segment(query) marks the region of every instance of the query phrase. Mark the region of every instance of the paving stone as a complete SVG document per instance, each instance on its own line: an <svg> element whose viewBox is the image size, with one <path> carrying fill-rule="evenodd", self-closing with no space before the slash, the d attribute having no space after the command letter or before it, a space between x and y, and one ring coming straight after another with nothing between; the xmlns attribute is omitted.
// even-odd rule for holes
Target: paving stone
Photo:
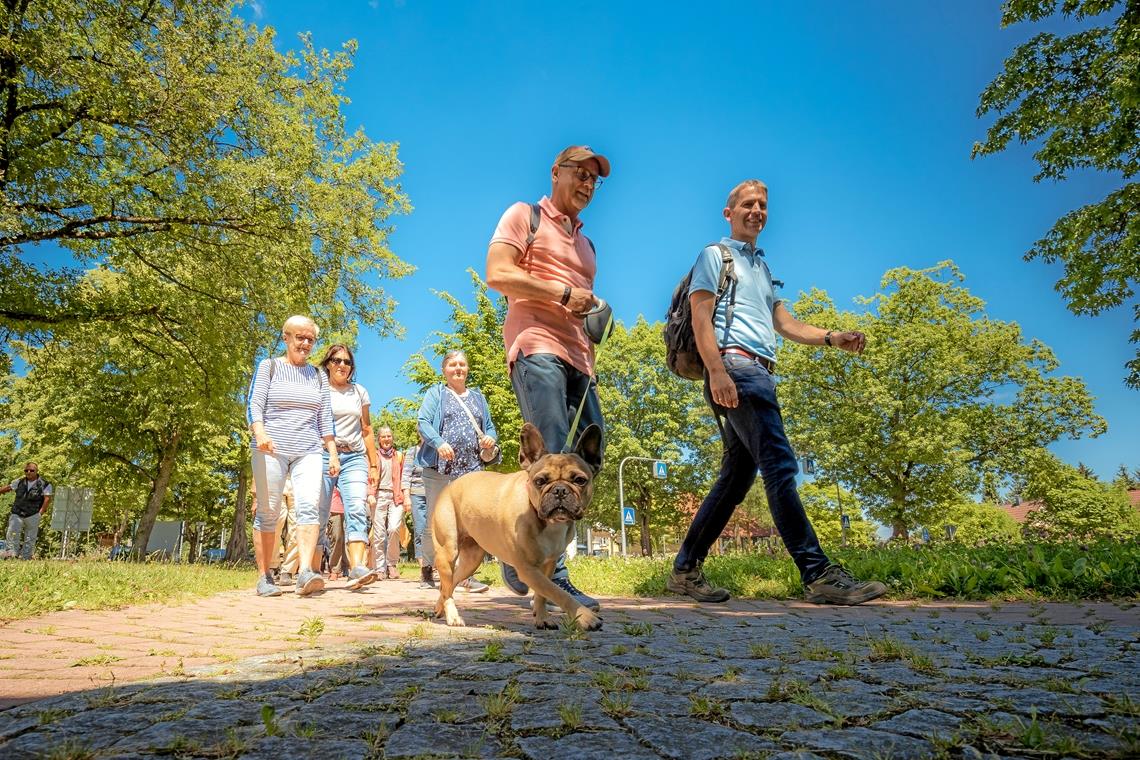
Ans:
<svg viewBox="0 0 1140 760"><path fill-rule="evenodd" d="M593 698L597 691L588 681L582 680L576 683L553 682L541 683L530 682L526 683L520 682L518 687L521 699L528 702L544 700L567 701L580 701L586 698Z"/></svg>
<svg viewBox="0 0 1140 760"><path fill-rule="evenodd" d="M766 760L828 760L822 756L805 750L806 751L799 751L781 752L767 756Z"/></svg>
<svg viewBox="0 0 1140 760"><path fill-rule="evenodd" d="M453 668L447 675L455 679L470 679L501 680L508 679L524 671L525 667L521 664L513 662L474 662Z"/></svg>
<svg viewBox="0 0 1140 760"><path fill-rule="evenodd" d="M518 732L563 728L564 723L559 708L563 705L575 705L579 708L577 728L590 729L619 729L618 724L602 710L599 704L591 697L587 699L574 699L564 702L550 701L532 702L516 705L511 714L511 730Z"/></svg>
<svg viewBox="0 0 1140 760"><path fill-rule="evenodd" d="M358 739L364 740L379 731L388 736L404 720L398 712L351 712L345 711L331 712L314 710L309 712L296 711L279 722L284 735L307 734L312 732L312 738L321 739L335 738Z"/></svg>
<svg viewBox="0 0 1140 760"><path fill-rule="evenodd" d="M858 760L875 760L886 756L896 760L907 760L911 758L929 758L934 752L934 747L929 742L916 738L858 727L844 729L785 732L780 739L785 743L838 754Z"/></svg>
<svg viewBox="0 0 1140 760"><path fill-rule="evenodd" d="M912 709L891 718L871 725L870 728L878 730L924 738L928 737L946 741L961 733L961 725L962 719L957 716L935 710L923 709Z"/></svg>
<svg viewBox="0 0 1140 760"><path fill-rule="evenodd" d="M992 689L985 695L988 700L1006 700L1012 702L1011 706L1015 711L1029 714L1034 711L1040 714L1053 714L1074 717L1095 717L1105 714L1105 704L1099 698L1087 695L1052 692L1036 688L1008 689Z"/></svg>
<svg viewBox="0 0 1140 760"><path fill-rule="evenodd" d="M894 702L891 698L870 690L864 691L833 692L817 689L812 689L811 694L827 705L833 714L847 718L859 718L886 712L892 708Z"/></svg>
<svg viewBox="0 0 1140 760"><path fill-rule="evenodd" d="M415 699L408 704L407 717L408 722L417 721L456 723L469 723L486 718L486 713L479 701L471 696L458 693L432 693Z"/></svg>
<svg viewBox="0 0 1140 760"><path fill-rule="evenodd" d="M384 756L388 758L427 756L453 756L487 758L496 757L501 751L501 746L496 737L483 731L483 727L476 725L458 725L427 723L414 723L402 726L391 735L384 746Z"/></svg>
<svg viewBox="0 0 1140 760"><path fill-rule="evenodd" d="M638 713L654 715L677 716L690 714L692 703L688 695L665 693L654 690L648 691L628 692L631 709Z"/></svg>
<svg viewBox="0 0 1140 760"><path fill-rule="evenodd" d="M348 739L308 739L293 737L276 736L264 738L254 743L238 757L242 760L279 760L283 758L304 758L314 760L328 760L332 758L347 760L362 760L371 756L371 750L367 742Z"/></svg>
<svg viewBox="0 0 1140 760"><path fill-rule="evenodd" d="M735 702L730 707L730 713L734 721L743 725L765 730L770 729L788 729L802 727L808 728L831 723L834 718L807 707L795 704L779 702L770 703L762 702Z"/></svg>
<svg viewBox="0 0 1140 760"><path fill-rule="evenodd" d="M623 760L660 760L658 755L644 747L628 734L616 731L605 731L593 733L575 733L556 739L544 736L524 737L518 739L517 743L525 756L530 760L550 760L554 758L561 760L589 760L595 758L619 758Z"/></svg>
<svg viewBox="0 0 1140 760"><path fill-rule="evenodd" d="M716 724L688 718L629 717L625 722L643 742L665 757L698 760L737 756L746 752L780 749L777 745L768 740Z"/></svg>
<svg viewBox="0 0 1140 760"><path fill-rule="evenodd" d="M181 719L153 724L110 745L111 749L116 752L131 752L163 750L178 746L185 747L203 747L215 745L224 735L224 728L211 721Z"/></svg>

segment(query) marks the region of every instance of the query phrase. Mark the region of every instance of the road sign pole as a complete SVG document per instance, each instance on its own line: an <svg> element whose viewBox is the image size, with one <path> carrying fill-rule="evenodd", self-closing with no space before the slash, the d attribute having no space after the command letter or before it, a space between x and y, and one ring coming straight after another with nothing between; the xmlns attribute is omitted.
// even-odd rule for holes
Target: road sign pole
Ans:
<svg viewBox="0 0 1140 760"><path fill-rule="evenodd" d="M628 457L622 459L619 465L619 523L621 526L621 547L622 557L625 558L627 553L626 534L626 530L624 522L624 498L623 479L622 475L624 463L630 458Z"/></svg>

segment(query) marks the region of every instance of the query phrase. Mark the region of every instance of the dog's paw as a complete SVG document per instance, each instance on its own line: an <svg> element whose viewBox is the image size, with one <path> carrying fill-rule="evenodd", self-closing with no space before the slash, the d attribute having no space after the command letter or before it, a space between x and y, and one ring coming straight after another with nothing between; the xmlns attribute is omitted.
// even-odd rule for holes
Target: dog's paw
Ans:
<svg viewBox="0 0 1140 760"><path fill-rule="evenodd" d="M459 614L453 601L449 599L444 605L444 609L447 625L453 627L465 627L465 622Z"/></svg>
<svg viewBox="0 0 1140 760"><path fill-rule="evenodd" d="M582 630L592 631L601 629L603 620L599 616L589 609L581 607L575 617L575 621Z"/></svg>
<svg viewBox="0 0 1140 760"><path fill-rule="evenodd" d="M548 617L541 618L543 619L536 618L534 622L536 630L556 630L560 627L558 623Z"/></svg>

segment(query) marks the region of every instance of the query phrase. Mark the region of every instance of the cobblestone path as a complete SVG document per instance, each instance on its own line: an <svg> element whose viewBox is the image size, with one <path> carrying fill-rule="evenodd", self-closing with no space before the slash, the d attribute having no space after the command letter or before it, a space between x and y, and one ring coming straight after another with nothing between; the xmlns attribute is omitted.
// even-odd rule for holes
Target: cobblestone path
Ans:
<svg viewBox="0 0 1140 760"><path fill-rule="evenodd" d="M236 592L177 607L143 607L108 613L69 611L0 627L0 699L12 706L0 713L1 758L384 758L469 757L559 758L704 758L1140 757L1140 607L1105 604L1025 606L873 604L858 608L822 608L800 603L734 602L703 608L675 599L605 599L601 632L532 631L525 603L501 593L457 600L470 627L454 630L428 618L432 596L408 582L385 582L357 595L335 588L316 598L264 600ZM60 671L102 667L103 676L81 684ZM81 655L87 645L104 654L102 666ZM20 704L47 689L67 693Z"/></svg>

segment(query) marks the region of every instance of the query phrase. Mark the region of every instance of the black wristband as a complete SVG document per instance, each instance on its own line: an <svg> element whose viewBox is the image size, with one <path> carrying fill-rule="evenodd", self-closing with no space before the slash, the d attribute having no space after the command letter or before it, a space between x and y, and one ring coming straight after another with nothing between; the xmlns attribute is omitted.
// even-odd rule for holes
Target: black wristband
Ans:
<svg viewBox="0 0 1140 760"><path fill-rule="evenodd" d="M568 304L571 294L571 286L565 286L562 296L560 300L561 305L565 306Z"/></svg>
<svg viewBox="0 0 1140 760"><path fill-rule="evenodd" d="M834 331L828 330L824 337L824 342L826 346L830 347L834 346L831 341L831 336Z"/></svg>

